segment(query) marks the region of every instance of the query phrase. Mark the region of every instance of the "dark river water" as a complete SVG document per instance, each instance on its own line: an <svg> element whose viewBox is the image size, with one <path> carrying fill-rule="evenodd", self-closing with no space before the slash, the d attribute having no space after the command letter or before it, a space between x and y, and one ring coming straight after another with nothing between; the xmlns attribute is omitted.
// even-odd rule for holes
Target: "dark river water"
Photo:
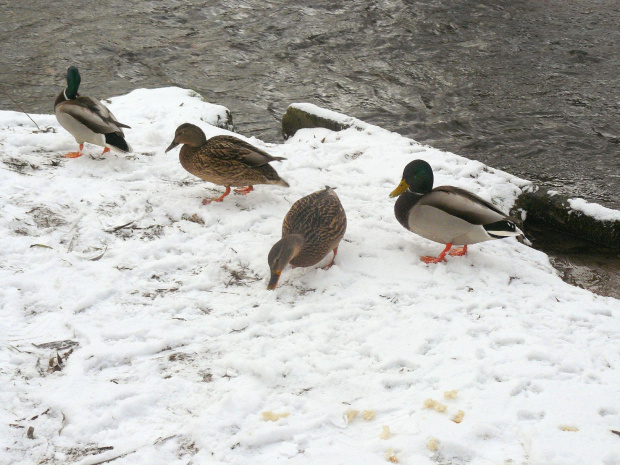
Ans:
<svg viewBox="0 0 620 465"><path fill-rule="evenodd" d="M63 88L66 69L71 63L81 68L83 92L102 98L123 94L136 88L175 85L199 91L207 101L224 105L232 111L237 131L273 142L281 141L280 119L290 102L311 102L393 130L427 144L472 158L563 192L620 209L620 0L385 0L381 1L267 0L219 1L132 0L78 1L0 0L0 84L29 111L51 113L55 96ZM0 94L0 109L15 109L13 103Z"/></svg>

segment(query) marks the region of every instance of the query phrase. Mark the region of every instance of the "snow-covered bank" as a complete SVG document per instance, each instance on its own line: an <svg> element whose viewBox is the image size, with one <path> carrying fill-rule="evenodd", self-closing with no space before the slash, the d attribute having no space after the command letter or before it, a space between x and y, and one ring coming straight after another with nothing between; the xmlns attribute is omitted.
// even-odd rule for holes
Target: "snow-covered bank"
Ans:
<svg viewBox="0 0 620 465"><path fill-rule="evenodd" d="M526 227L547 228L552 235L555 230L615 249L620 248L620 212L579 198L571 199L555 191L550 191L530 182L515 178L514 182L523 189L514 206L514 212L525 219L524 223ZM281 120L284 138L292 137L299 129L322 127L337 131L353 127L364 131L369 125L361 120L307 103L292 103Z"/></svg>
<svg viewBox="0 0 620 465"><path fill-rule="evenodd" d="M434 167L437 185L449 183L472 190L507 211L519 193L519 179L472 161L427 147L374 126L334 133L325 129L302 130L281 146L249 141L287 160L275 166L291 189L260 185L249 196L230 196L222 203L202 207L201 198L223 190L192 177L181 168L176 152L164 154L178 124L186 121L201 125L208 137L226 131L207 125L223 110L177 89L141 90L112 100L110 109L133 129L126 132L135 156L99 155L99 147L86 147L92 155L69 161L59 157L76 146L50 115L34 115L37 121L58 131L36 134L30 121L20 113L0 112L1 291L0 334L0 463L92 464L118 457L114 464L272 464L279 460L287 463L382 464L391 456L403 464L463 463L620 464L620 438L610 431L620 429L619 301L566 285L556 274L545 255L511 239L472 246L468 255L432 267L419 261L419 255L439 252L442 247L407 232L395 221L390 195L408 161L422 157ZM285 270L275 293L266 289L268 251L280 236L282 218L295 200L326 185L336 186L350 225L333 268ZM447 405L444 413L423 407L429 397ZM458 390L455 399L444 399L444 391ZM461 423L451 421L460 409L465 413ZM385 424L391 432L387 439L379 438ZM374 419L364 420L364 410L373 410Z"/></svg>

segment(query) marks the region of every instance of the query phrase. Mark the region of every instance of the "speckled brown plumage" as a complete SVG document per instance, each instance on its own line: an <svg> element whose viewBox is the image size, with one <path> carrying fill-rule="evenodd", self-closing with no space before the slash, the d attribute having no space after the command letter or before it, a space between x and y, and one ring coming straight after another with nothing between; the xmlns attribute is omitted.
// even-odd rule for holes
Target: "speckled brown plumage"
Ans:
<svg viewBox="0 0 620 465"><path fill-rule="evenodd" d="M315 265L325 257L328 253L337 248L339 243L345 234L347 222L344 210L338 197L332 188L326 188L304 197L295 202L285 217L283 224L282 235L299 234L303 236L304 242L300 251L289 263L294 266L305 267Z"/></svg>
<svg viewBox="0 0 620 465"><path fill-rule="evenodd" d="M219 185L236 187L259 184L276 184L288 187L287 183L281 179L275 169L267 163L281 159L273 157L259 149L243 141L232 136L215 136L207 141L205 145L196 148L185 144L181 149L179 158L182 166L190 173L206 181Z"/></svg>
<svg viewBox="0 0 620 465"><path fill-rule="evenodd" d="M262 150L234 136L218 135L207 140L202 130L193 124L185 123L177 128L173 143L168 147L167 151L182 143L179 157L182 167L192 174L204 180L218 185L238 187L259 184L273 184L288 187L288 183L280 178L276 171L268 163L285 159L280 157L274 157Z"/></svg>

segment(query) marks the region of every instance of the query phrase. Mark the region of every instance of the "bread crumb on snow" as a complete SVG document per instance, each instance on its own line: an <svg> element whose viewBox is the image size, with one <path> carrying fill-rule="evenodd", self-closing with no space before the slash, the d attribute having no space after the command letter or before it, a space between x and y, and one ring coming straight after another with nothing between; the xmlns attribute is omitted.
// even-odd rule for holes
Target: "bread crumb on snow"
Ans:
<svg viewBox="0 0 620 465"><path fill-rule="evenodd" d="M266 411L262 412L262 417L264 421L272 421L274 422L279 420L279 419L288 417L290 414L288 411L280 413L276 413L271 411Z"/></svg>
<svg viewBox="0 0 620 465"><path fill-rule="evenodd" d="M374 419L375 418L375 414L374 410L365 410L363 411L362 412L362 416L364 420L369 421Z"/></svg>
<svg viewBox="0 0 620 465"><path fill-rule="evenodd" d="M399 461L395 454L393 449L391 448L389 448L386 454L386 459L390 462L395 463L399 463Z"/></svg>
<svg viewBox="0 0 620 465"><path fill-rule="evenodd" d="M424 407L435 410L441 413L445 413L447 409L447 406L438 402L438 401L429 398L424 401Z"/></svg>
<svg viewBox="0 0 620 465"><path fill-rule="evenodd" d="M568 425L561 425L560 428L562 431L573 432L578 432L579 430L577 427Z"/></svg>
<svg viewBox="0 0 620 465"><path fill-rule="evenodd" d="M427 446L429 450L434 452L438 450L438 446L437 442L435 438L432 438L428 441Z"/></svg>
<svg viewBox="0 0 620 465"><path fill-rule="evenodd" d="M456 423L461 423L461 422L463 419L464 415L464 411L462 410L458 410L458 411L451 420Z"/></svg>
<svg viewBox="0 0 620 465"><path fill-rule="evenodd" d="M444 399L456 399L458 392L457 390L451 390L449 391L445 391L444 394Z"/></svg>
<svg viewBox="0 0 620 465"><path fill-rule="evenodd" d="M381 440L382 439L385 440L389 438L390 436L391 435L389 426L385 425L383 425L382 428L382 430L379 436Z"/></svg>
<svg viewBox="0 0 620 465"><path fill-rule="evenodd" d="M349 423L354 419L355 419L359 412L359 411L352 409L351 409L347 411L345 415L347 422L348 423Z"/></svg>

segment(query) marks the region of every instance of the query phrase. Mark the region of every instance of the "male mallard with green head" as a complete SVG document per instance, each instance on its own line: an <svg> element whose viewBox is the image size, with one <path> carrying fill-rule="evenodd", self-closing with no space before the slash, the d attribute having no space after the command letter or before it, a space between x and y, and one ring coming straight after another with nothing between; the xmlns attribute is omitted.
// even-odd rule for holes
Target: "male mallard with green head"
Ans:
<svg viewBox="0 0 620 465"><path fill-rule="evenodd" d="M270 184L289 187L288 183L280 178L277 172L268 163L285 159L281 157L274 157L262 150L234 136L220 135L207 139L201 128L189 123L184 123L176 129L174 140L166 150L166 152L183 143L179 156L181 164L188 172L206 181L227 187L225 192L221 197L202 200L204 205L214 202L220 202L231 192L231 186L241 188L235 189L235 193L245 195L252 191L255 184Z"/></svg>
<svg viewBox="0 0 620 465"><path fill-rule="evenodd" d="M467 245L494 239L499 239L523 234L508 216L488 202L474 194L458 187L448 186L433 187L434 178L431 166L423 160L415 160L405 167L400 185L389 195L393 197L399 196L394 208L396 219L407 229L425 238L440 243L447 245L438 257L424 256L420 259L426 263L437 263L445 260L445 255L460 256L467 254ZM453 245L463 246L456 249L450 250Z"/></svg>
<svg viewBox="0 0 620 465"><path fill-rule="evenodd" d="M87 142L104 147L103 153L107 153L112 149L125 153L129 153L133 151L124 138L124 134L121 128L131 128L117 121L113 114L103 105L99 101L87 96L81 96L78 92L81 80L77 67L71 66L67 72L67 87L57 97L54 106L55 114L58 121L68 132L72 134L79 146L78 151L65 154L65 158L76 158L82 156L83 144Z"/></svg>
<svg viewBox="0 0 620 465"><path fill-rule="evenodd" d="M345 233L347 222L344 210L338 197L331 187L326 188L304 197L295 202L283 220L282 237L272 248L268 256L268 261L271 273L268 289L272 290L276 288L280 276L283 270L289 263L294 267L308 267L317 264L332 250L333 256L332 261L323 269L328 269L333 265L338 249L339 244Z"/></svg>

